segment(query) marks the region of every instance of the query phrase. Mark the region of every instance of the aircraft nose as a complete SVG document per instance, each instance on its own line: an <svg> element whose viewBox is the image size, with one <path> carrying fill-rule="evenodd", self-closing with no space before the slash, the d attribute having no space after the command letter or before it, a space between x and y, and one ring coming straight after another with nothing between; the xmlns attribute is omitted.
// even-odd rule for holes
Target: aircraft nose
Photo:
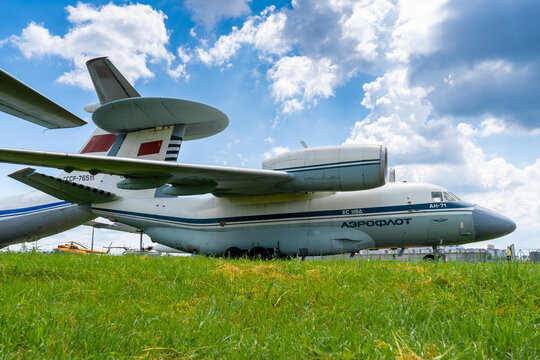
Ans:
<svg viewBox="0 0 540 360"><path fill-rule="evenodd" d="M473 212L473 219L475 232L477 241L492 239L506 235L512 232L516 229L516 224L510 219L493 211L476 205Z"/></svg>

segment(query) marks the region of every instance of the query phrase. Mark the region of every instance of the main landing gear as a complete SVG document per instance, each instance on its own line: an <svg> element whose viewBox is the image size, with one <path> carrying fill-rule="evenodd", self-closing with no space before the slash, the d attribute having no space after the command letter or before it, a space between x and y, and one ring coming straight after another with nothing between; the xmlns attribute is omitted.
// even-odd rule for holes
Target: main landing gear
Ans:
<svg viewBox="0 0 540 360"><path fill-rule="evenodd" d="M272 253L267 249L263 247L258 246L251 249L247 253L239 248L235 247L231 247L227 249L224 253L224 257L234 259L244 257L246 254L249 259L255 259L270 260L273 256L273 251Z"/></svg>
<svg viewBox="0 0 540 360"><path fill-rule="evenodd" d="M271 254L270 253L266 248L260 247L253 247L248 253L248 257L251 259L258 259L267 260L272 258Z"/></svg>
<svg viewBox="0 0 540 360"><path fill-rule="evenodd" d="M244 252L240 249L236 247L229 247L224 253L224 257L232 259L240 258L244 256Z"/></svg>

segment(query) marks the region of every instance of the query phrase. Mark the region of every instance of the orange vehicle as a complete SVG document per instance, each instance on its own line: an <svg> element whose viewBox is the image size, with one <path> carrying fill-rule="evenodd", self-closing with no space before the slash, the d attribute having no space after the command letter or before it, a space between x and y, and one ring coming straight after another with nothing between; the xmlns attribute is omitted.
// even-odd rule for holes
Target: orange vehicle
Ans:
<svg viewBox="0 0 540 360"><path fill-rule="evenodd" d="M107 254L108 252L93 250L90 249L79 243L75 242L71 242L67 244L61 244L57 246L58 247L53 250L53 252L60 253L68 253L81 254L86 255L94 253L95 254Z"/></svg>

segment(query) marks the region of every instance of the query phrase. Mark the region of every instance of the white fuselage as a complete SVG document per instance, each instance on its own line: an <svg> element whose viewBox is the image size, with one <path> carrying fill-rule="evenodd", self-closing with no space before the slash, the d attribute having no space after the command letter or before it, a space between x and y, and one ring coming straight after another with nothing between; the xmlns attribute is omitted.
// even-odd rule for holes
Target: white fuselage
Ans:
<svg viewBox="0 0 540 360"><path fill-rule="evenodd" d="M292 193L264 196L227 197L222 198L211 196L175 198L125 198L115 202L94 205L92 209L95 214L140 228L156 242L185 251L220 255L233 246L245 251L257 246L277 250L283 254L319 255L358 251L367 248L429 246L466 243L476 241L473 223L474 206L460 201L448 202L432 202L432 191L445 191L442 187L426 184L391 183L371 190L329 193Z"/></svg>
<svg viewBox="0 0 540 360"><path fill-rule="evenodd" d="M433 194L447 192L442 187L428 184L390 183L371 190L328 193L290 193L262 196L242 196L216 197L211 195L192 197L150 197L147 192L132 192L140 196L125 196L116 201L89 206L71 204L39 192L3 199L0 217L1 246L23 241L34 240L72 228L99 216L105 217L143 230L155 242L187 252L221 255L232 248L245 252L257 247L268 249L286 255L323 255L357 251L369 248L390 248L449 245L468 243L502 236L513 231L516 225L510 220L486 209L457 200L434 199Z"/></svg>
<svg viewBox="0 0 540 360"><path fill-rule="evenodd" d="M0 213L0 248L12 244L28 241L32 241L64 231L80 225L95 218L95 216L88 205L82 205L72 204L58 199L38 191L35 191L25 194L2 198L0 201L1 206Z"/></svg>

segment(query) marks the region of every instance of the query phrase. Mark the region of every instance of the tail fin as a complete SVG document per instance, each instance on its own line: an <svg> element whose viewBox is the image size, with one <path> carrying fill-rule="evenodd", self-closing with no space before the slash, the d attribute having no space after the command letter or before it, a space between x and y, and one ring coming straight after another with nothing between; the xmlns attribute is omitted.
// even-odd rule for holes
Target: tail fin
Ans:
<svg viewBox="0 0 540 360"><path fill-rule="evenodd" d="M107 57L99 57L101 58L90 59L86 64L93 83L100 102L102 104L121 99L133 97L140 97L140 95L118 70Z"/></svg>
<svg viewBox="0 0 540 360"><path fill-rule="evenodd" d="M168 161L176 162L184 135L186 127L185 125L170 125L141 130L122 134L113 134L99 128L95 130L88 142L83 146L79 153L104 156L136 158L149 160ZM111 62L105 57L88 60L87 66L101 105L112 101L133 97L140 97L140 95ZM117 193L122 191L116 187L116 183L123 180L119 177L100 174L96 175L76 171L70 173L64 172L60 175L61 179L83 184L84 185ZM153 191L148 189L148 194L143 195L148 195ZM135 194L132 190L129 194ZM141 194L147 191L143 190Z"/></svg>
<svg viewBox="0 0 540 360"><path fill-rule="evenodd" d="M87 142L78 153L82 154L117 157L136 158L149 160L166 161L176 162L180 148L184 132L184 125L170 125L151 129L147 129L119 135L109 133L99 128L97 128ZM115 184L123 179L119 177L102 174L92 175L85 172L74 171L72 172L62 172L58 178L112 192L118 193L120 191Z"/></svg>
<svg viewBox="0 0 540 360"><path fill-rule="evenodd" d="M79 151L80 154L84 154L106 156L116 156L124 141L126 135L117 135L109 133L99 128L97 128L92 135ZM76 171L69 172L63 171L58 177L63 180L95 188L113 192L116 188L109 188L107 189L103 186L108 175L102 174L90 174L86 172Z"/></svg>
<svg viewBox="0 0 540 360"><path fill-rule="evenodd" d="M176 161L185 132L185 125L169 125L122 134L117 136L98 129L80 153L92 153L99 155L115 156L133 158L140 158L149 160ZM97 94L101 104L126 98L140 97L140 95L111 62L107 57L100 57L88 61L87 66Z"/></svg>

